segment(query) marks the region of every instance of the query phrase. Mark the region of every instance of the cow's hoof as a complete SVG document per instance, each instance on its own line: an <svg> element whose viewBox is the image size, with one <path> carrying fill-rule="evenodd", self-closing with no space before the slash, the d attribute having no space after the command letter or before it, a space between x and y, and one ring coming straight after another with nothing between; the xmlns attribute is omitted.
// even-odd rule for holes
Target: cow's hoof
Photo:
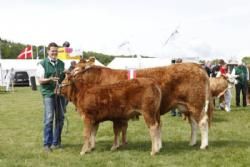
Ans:
<svg viewBox="0 0 250 167"><path fill-rule="evenodd" d="M157 155L156 154L156 152L151 151L150 155L153 156Z"/></svg>
<svg viewBox="0 0 250 167"><path fill-rule="evenodd" d="M91 152L91 149L87 149L87 150L82 151L81 150L80 155L84 155Z"/></svg>
<svg viewBox="0 0 250 167"><path fill-rule="evenodd" d="M204 146L201 146L200 149L203 150L207 149L208 147L208 145Z"/></svg>
<svg viewBox="0 0 250 167"><path fill-rule="evenodd" d="M82 151L80 153L81 157L82 156L86 154L86 152Z"/></svg>
<svg viewBox="0 0 250 167"><path fill-rule="evenodd" d="M117 150L119 147L120 146L112 146L110 150L113 151Z"/></svg>
<svg viewBox="0 0 250 167"><path fill-rule="evenodd" d="M194 146L198 143L189 143L189 146Z"/></svg>

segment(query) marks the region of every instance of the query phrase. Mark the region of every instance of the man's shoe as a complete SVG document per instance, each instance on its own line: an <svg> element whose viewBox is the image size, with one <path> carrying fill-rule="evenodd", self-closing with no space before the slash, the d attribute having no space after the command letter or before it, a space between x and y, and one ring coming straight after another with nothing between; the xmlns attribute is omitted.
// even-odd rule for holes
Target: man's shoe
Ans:
<svg viewBox="0 0 250 167"><path fill-rule="evenodd" d="M60 149L61 147L61 145L52 145L51 148L51 149L55 150L53 149Z"/></svg>
<svg viewBox="0 0 250 167"><path fill-rule="evenodd" d="M44 152L47 152L48 153L52 151L50 147L48 146L44 146Z"/></svg>
<svg viewBox="0 0 250 167"><path fill-rule="evenodd" d="M225 110L226 112L230 112L230 108L226 106L225 105Z"/></svg>

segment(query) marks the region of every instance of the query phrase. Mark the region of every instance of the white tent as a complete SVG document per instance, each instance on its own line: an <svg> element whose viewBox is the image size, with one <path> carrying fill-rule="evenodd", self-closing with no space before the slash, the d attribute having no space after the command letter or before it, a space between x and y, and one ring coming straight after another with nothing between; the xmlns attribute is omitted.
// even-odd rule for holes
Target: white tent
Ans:
<svg viewBox="0 0 250 167"><path fill-rule="evenodd" d="M133 69L148 68L160 66L166 66L171 64L171 58L142 58L138 57L140 58L116 58L110 63L108 65L109 68L118 69L128 69L135 68Z"/></svg>

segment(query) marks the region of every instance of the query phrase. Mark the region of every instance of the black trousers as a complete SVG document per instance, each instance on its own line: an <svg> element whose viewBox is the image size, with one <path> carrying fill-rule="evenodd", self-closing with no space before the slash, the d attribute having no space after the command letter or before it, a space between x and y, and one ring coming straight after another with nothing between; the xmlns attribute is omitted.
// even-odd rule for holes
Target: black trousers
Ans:
<svg viewBox="0 0 250 167"><path fill-rule="evenodd" d="M239 106L240 106L240 95L241 91L242 93L243 99L242 97L243 103L244 108L247 104L246 98L247 96L247 87L248 87L247 83L243 83L245 84L237 84L235 85L236 91L236 105Z"/></svg>

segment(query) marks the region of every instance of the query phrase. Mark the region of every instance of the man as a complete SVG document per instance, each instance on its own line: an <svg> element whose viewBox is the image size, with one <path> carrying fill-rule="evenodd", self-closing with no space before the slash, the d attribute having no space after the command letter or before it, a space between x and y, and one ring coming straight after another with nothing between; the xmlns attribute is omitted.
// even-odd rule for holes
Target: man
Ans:
<svg viewBox="0 0 250 167"><path fill-rule="evenodd" d="M242 90L242 94L243 98L242 97L243 103L243 107L246 107L247 103L246 99L247 91L249 76L249 72L247 68L244 64L242 61L238 66L233 69L232 74L233 75L239 76L236 78L238 82L235 86L236 90L236 106L239 107L240 105L240 93Z"/></svg>
<svg viewBox="0 0 250 167"><path fill-rule="evenodd" d="M48 52L47 50L48 56L44 60L39 63L37 71L38 75L38 80L40 84L40 90L43 97L44 111L44 150L49 153L52 149L56 149L61 147L61 135L63 127L64 119L64 98L54 93L58 87L58 85L64 78L64 64L61 60L57 59L58 51L58 45L53 42L48 45ZM55 126L53 130L53 125Z"/></svg>
<svg viewBox="0 0 250 167"><path fill-rule="evenodd" d="M10 86L11 84L11 88L14 93L14 88L13 83L14 85L13 81L14 83L14 74L15 76L14 72L14 68L11 68L11 70L8 70L7 68L5 77L6 87L6 92L9 92L10 90Z"/></svg>
<svg viewBox="0 0 250 167"><path fill-rule="evenodd" d="M176 116L178 113L178 116L181 116L181 112L176 110L179 110L176 108L172 108L171 110L171 114L172 116ZM182 63L182 59L180 58L176 59L173 59L171 63L173 64Z"/></svg>

